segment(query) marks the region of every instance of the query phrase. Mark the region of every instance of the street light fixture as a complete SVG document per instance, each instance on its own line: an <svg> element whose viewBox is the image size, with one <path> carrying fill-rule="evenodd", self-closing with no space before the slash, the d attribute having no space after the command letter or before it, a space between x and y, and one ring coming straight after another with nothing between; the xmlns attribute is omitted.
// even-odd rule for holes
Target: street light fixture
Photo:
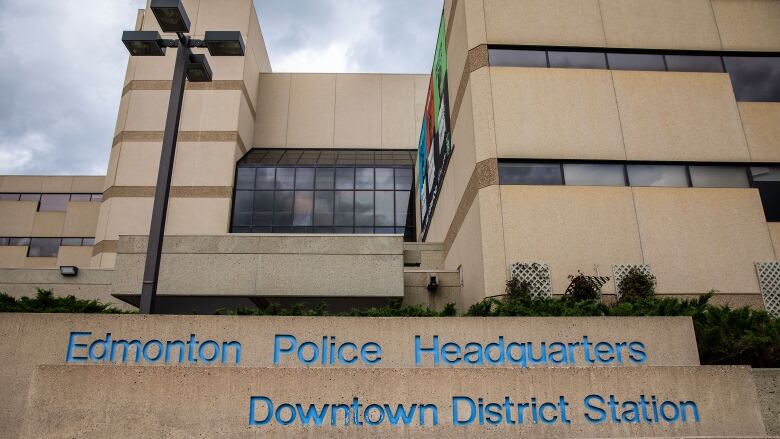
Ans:
<svg viewBox="0 0 780 439"><path fill-rule="evenodd" d="M201 54L191 54L189 57L189 61L186 70L186 77L191 82L212 82L212 71L205 55Z"/></svg>
<svg viewBox="0 0 780 439"><path fill-rule="evenodd" d="M193 39L184 34L189 33L190 21L180 0L152 0L150 7L164 33L176 33L177 39L162 39L158 31L128 31L123 33L122 40L132 56L164 56L167 48L177 48L176 61L174 68L161 154L150 229L140 302L140 312L144 314L155 314L156 298L168 200L169 196L180 117L186 80L193 82L209 82L214 78L205 54L192 54L191 48L207 47L211 56L243 56L245 46L240 32L228 31L206 31L204 40Z"/></svg>
<svg viewBox="0 0 780 439"><path fill-rule="evenodd" d="M157 31L124 31L122 37L122 41L132 56L165 56L167 46Z"/></svg>
<svg viewBox="0 0 780 439"><path fill-rule="evenodd" d="M190 22L185 9L180 0L152 0L150 7L155 17L163 32L168 33L189 33Z"/></svg>
<svg viewBox="0 0 780 439"><path fill-rule="evenodd" d="M243 56L245 51L244 44L240 32L236 31L206 31L204 41L211 56Z"/></svg>

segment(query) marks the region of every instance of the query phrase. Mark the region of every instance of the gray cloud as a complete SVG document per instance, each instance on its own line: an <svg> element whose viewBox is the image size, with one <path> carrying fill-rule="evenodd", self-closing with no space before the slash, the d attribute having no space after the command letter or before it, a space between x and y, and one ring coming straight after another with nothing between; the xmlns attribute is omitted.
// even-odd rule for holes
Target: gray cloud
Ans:
<svg viewBox="0 0 780 439"><path fill-rule="evenodd" d="M105 174L127 61L127 54L120 40L121 30L133 28L137 9L144 6L145 0L2 0L0 4L0 133L0 174ZM254 0L274 71L301 71L429 73L443 0Z"/></svg>
<svg viewBox="0 0 780 439"><path fill-rule="evenodd" d="M442 11L442 0L254 0L268 48L274 71L324 71L347 72L425 73L430 73L437 31Z"/></svg>

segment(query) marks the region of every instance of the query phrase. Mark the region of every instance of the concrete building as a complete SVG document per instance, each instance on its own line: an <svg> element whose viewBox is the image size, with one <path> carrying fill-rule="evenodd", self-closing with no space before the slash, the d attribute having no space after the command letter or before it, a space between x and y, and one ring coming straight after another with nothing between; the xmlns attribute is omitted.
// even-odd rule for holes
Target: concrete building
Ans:
<svg viewBox="0 0 780 439"><path fill-rule="evenodd" d="M780 311L778 255L780 244L780 2L764 0L445 0L433 75L273 73L251 0L185 0L195 37L207 29L238 29L246 42L246 57L211 58L214 82L187 84L170 200L159 293L163 311L184 313L275 302L326 302L335 309L366 306L397 298L438 308L452 301L462 310L486 297L501 294L510 275L525 277L541 294L564 294L570 273L612 277L602 290L610 298L625 268L637 265L657 276L659 294L689 296L717 289L716 301ZM130 57L116 125L106 177L1 176L0 190L0 290L16 296L33 294L36 287L117 303L130 309L137 305L174 57L174 50L164 57ZM153 15L140 10L135 28L158 30ZM61 277L58 266L78 266L77 277ZM427 288L436 275L438 288Z"/></svg>
<svg viewBox="0 0 780 439"><path fill-rule="evenodd" d="M780 370L732 366L702 366L691 317L419 318L215 316L214 308L322 302L337 310L387 303L392 298L439 309L452 302L462 311L485 297L500 295L511 276L530 282L534 294L563 295L573 273L612 278L603 286L604 300L614 300L620 279L632 266L657 276L658 294L685 297L717 289L716 302L780 310L780 0L445 0L431 75L273 73L252 0L184 0L196 38L208 30L238 29L247 45L245 57L211 57L215 81L186 85L161 267L158 310L167 315L0 314L0 438L272 437L613 438L637 437L764 438L780 434ZM107 171L100 177L0 176L0 290L14 296L33 295L37 287L104 301L133 311L138 304L175 50L165 57L130 57ZM137 15L136 30L159 29L148 6ZM78 267L77 276L65 276L59 267Z"/></svg>

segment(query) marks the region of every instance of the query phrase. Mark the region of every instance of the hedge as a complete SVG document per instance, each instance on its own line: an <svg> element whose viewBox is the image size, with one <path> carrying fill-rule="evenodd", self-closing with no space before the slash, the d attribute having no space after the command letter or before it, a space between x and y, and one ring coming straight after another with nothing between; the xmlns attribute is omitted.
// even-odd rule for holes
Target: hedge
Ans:
<svg viewBox="0 0 780 439"><path fill-rule="evenodd" d="M610 305L597 300L579 300L572 296L553 297L533 297L528 294L513 294L504 299L489 298L471 306L465 315L489 317L522 316L555 317L588 316L690 316L693 321L701 363L707 365L748 365L761 368L780 367L780 320L763 311L745 307L733 309L727 306L716 306L709 303L712 293L708 293L696 299L688 300L669 298L645 297L630 301L626 300ZM443 311L436 311L420 306L402 306L398 300L387 306L334 314L328 312L324 304L311 307L296 305L289 309L273 304L265 308L252 309L218 310L216 314L227 315L329 316L384 317L451 317L457 315L454 304L448 304ZM24 297L16 299L0 292L0 312L107 313L122 313L123 311L98 301L77 299L73 296L55 297L51 291L39 290L35 298Z"/></svg>

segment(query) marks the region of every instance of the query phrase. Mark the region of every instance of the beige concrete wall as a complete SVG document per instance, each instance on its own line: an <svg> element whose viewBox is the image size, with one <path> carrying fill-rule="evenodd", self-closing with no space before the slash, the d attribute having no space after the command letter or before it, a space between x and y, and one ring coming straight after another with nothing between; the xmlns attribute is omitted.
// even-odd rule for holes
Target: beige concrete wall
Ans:
<svg viewBox="0 0 780 439"><path fill-rule="evenodd" d="M668 72L650 72L612 71L626 149L627 159L633 160L750 161L730 79L727 74Z"/></svg>
<svg viewBox="0 0 780 439"><path fill-rule="evenodd" d="M291 296L347 297L403 297L403 240L401 236L319 235L235 235L201 236L170 236L165 240L161 265L159 294L188 295ZM120 238L112 289L113 293L136 294L141 283L147 242L145 237L124 237Z"/></svg>
<svg viewBox="0 0 780 439"><path fill-rule="evenodd" d="M490 260L493 255L485 253L493 249L483 247L484 231L481 224L481 210L479 196L472 204L460 228L460 232L455 238L450 249L445 258L445 267L451 270L458 270L462 272L463 283L459 300L456 303L459 312L465 312L470 304L480 301L484 296L480 293L485 290L485 271L491 270L485 263L485 259Z"/></svg>
<svg viewBox="0 0 780 439"><path fill-rule="evenodd" d="M771 0L586 0L577 1L556 0L475 0L460 2L466 5L468 48L484 43L501 44L577 46L628 48L774 51L780 49L780 5Z"/></svg>
<svg viewBox="0 0 780 439"><path fill-rule="evenodd" d="M21 268L26 266L28 246L4 246L0 248L0 267L7 268Z"/></svg>
<svg viewBox="0 0 780 439"><path fill-rule="evenodd" d="M773 105L746 104L738 109L728 75L703 73L612 71L576 69L546 69L493 67L471 74L471 87L479 87L481 71L488 70L492 93L485 97L473 98L475 121L475 139L483 139L485 146L477 147L477 161L490 157L511 158L546 158L632 160L748 161L776 159L775 113ZM496 149L491 148L491 130L494 130ZM745 117L740 119L740 108ZM746 133L751 146L746 143Z"/></svg>
<svg viewBox="0 0 780 439"><path fill-rule="evenodd" d="M761 162L780 162L780 103L770 102L765 103L755 102L739 102L738 105L742 123L752 161Z"/></svg>
<svg viewBox="0 0 780 439"><path fill-rule="evenodd" d="M759 402L765 426L769 435L780 435L780 369L753 369L753 375L756 385Z"/></svg>
<svg viewBox="0 0 780 439"><path fill-rule="evenodd" d="M369 427L344 424L301 427L299 423L283 426L276 423L262 427L253 427L247 422L250 396L265 396L279 404L349 404L355 395L364 403L395 404L430 403L439 407L439 425L393 427L387 423L369 430L373 436L392 437L402 431L406 437L502 438L510 434L516 437L557 438L575 435L582 437L647 437L660 435L689 436L761 436L766 435L750 368L721 368L663 367L647 369L597 368L589 369L530 370L522 374L504 368L480 371L456 369L442 370L427 369L316 370L219 368L212 370L197 368L184 370L142 367L131 368L38 366L30 395L30 409L24 423L22 438L32 438L87 430L95 435L148 436L160 431L175 431L182 436L202 435L287 437L291 434L332 438L355 436ZM556 403L562 395L570 402L571 424L538 425L528 421L521 425L502 424L489 428L476 423L467 427L454 426L452 396L463 395L497 402L500 407L507 395L517 402L532 396ZM617 400L637 400L649 388L663 400L696 401L701 421L672 424L644 424L590 423L586 420L584 401L587 395L614 395ZM71 390L74 382L81 383L79 404L73 404ZM114 390L114 398L105 398L105 388ZM263 408L257 408L257 418L265 415ZM607 392L603 383L611 383Z"/></svg>
<svg viewBox="0 0 780 439"><path fill-rule="evenodd" d="M81 269L87 268L91 266L91 261L93 249L93 246L61 246L58 253L55 266L59 267L62 266L75 266Z"/></svg>
<svg viewBox="0 0 780 439"><path fill-rule="evenodd" d="M37 215L37 202L31 201L0 201L0 235L12 237L24 237L31 236L33 224Z"/></svg>
<svg viewBox="0 0 780 439"><path fill-rule="evenodd" d="M599 0L607 46L620 47L720 50L721 43L710 0L687 0L683 1L673 0Z"/></svg>
<svg viewBox="0 0 780 439"><path fill-rule="evenodd" d="M514 186L501 186L501 195L507 266L515 262L537 262L550 264L553 292L561 295L569 284L568 275L576 275L578 270L588 275L595 275L597 267L600 275L612 276L612 264L642 263L643 259L637 224L635 207L631 188ZM606 293L614 292L613 283L608 283L602 290ZM499 294L504 291L494 291L486 294Z"/></svg>
<svg viewBox="0 0 780 439"><path fill-rule="evenodd" d="M17 298L24 296L35 297L38 288L50 290L57 296L64 297L68 295L73 295L80 299L97 300L123 310L135 310L135 308L111 296L110 286L113 275L112 270L99 270L89 269L87 265L81 265L77 276L73 277L66 277L61 275L58 269L28 269L22 268L0 269L0 291ZM80 249L89 249L89 255L83 254L79 256L88 262L91 255L91 247L72 247L73 252L65 252L77 257ZM41 314L41 321L48 319L51 315ZM29 332L30 336L34 336L35 332ZM4 316L1 320L6 320Z"/></svg>
<svg viewBox="0 0 780 439"><path fill-rule="evenodd" d="M0 192L5 193L25 192L26 193L102 193L103 176L44 176L22 175L6 175L0 181Z"/></svg>
<svg viewBox="0 0 780 439"><path fill-rule="evenodd" d="M775 259L780 259L780 222L772 222L767 224L771 235L775 254Z"/></svg>
<svg viewBox="0 0 780 439"><path fill-rule="evenodd" d="M448 303L457 304L462 303L462 290L460 282L460 275L459 271L423 269L415 269L404 268L404 293L403 304L411 306L417 305L439 311L443 310ZM430 276L436 276L439 286L433 290L428 289Z"/></svg>
<svg viewBox="0 0 780 439"><path fill-rule="evenodd" d="M415 149L419 136L419 125L417 108L423 108L428 75L331 74L260 74L258 104L253 147L326 148ZM424 84L424 90L416 90Z"/></svg>
<svg viewBox="0 0 780 439"><path fill-rule="evenodd" d="M97 224L101 202L68 202L65 212L38 212L38 202L30 201L0 201L0 237L95 237ZM0 192L13 193L17 192L28 193L102 193L103 176L4 176L0 181ZM61 265L76 265L82 267L90 267L91 247L61 247L60 251L65 253L57 258L26 258L28 246L21 247L0 247L0 268L52 268Z"/></svg>
<svg viewBox="0 0 780 439"><path fill-rule="evenodd" d="M613 276L612 266L618 264L649 264L658 281L658 295L696 296L713 289L726 296L717 299L738 305L760 306L760 293L754 267L754 262L774 260L780 230L771 222L767 228L757 190L750 189L654 188L547 186L493 186L479 190L478 206L482 217L479 226L466 227L470 219L465 220L444 265L451 270L462 263L464 270L476 270L485 277L484 285L465 285L463 308L490 295L502 294L510 265L515 262L537 262L550 264L553 293L561 295L569 284L567 276L580 270L587 275ZM607 295L614 294L615 282L607 282L602 291ZM481 229L481 243L472 242L459 249L459 241L474 240Z"/></svg>
<svg viewBox="0 0 780 439"><path fill-rule="evenodd" d="M169 233L197 233L210 234L226 232L236 160L243 155L252 143L260 73L272 71L254 6L250 0L190 0L185 3L191 22L191 36L201 38L206 30L240 30L246 45L245 57L210 57L209 61L214 73L214 82L207 84L188 84L184 99L179 141L174 168L173 191L168 220ZM103 205L98 226L97 242L116 240L119 234L146 234L157 172L172 72L176 50L169 50L165 57L129 58L124 91L118 114L114 140L105 187L112 198ZM111 267L116 255L110 249L113 244L100 245L93 261L96 266ZM151 11L142 15L143 30L159 30Z"/></svg>
<svg viewBox="0 0 780 439"><path fill-rule="evenodd" d="M724 50L741 50L774 51L780 50L780 5L777 1L755 0L712 0L712 5Z"/></svg>
<svg viewBox="0 0 780 439"><path fill-rule="evenodd" d="M94 237L95 235L101 202L88 202L70 201L66 210L62 227L62 237Z"/></svg>
<svg viewBox="0 0 780 439"><path fill-rule="evenodd" d="M599 46L606 45L598 0L569 1L565 0L484 0L484 14L487 42L498 44L562 45Z"/></svg>
<svg viewBox="0 0 780 439"><path fill-rule="evenodd" d="M498 158L568 158L625 160L625 153L614 89L610 71L602 70L512 68L490 67L493 92L493 109L495 116L495 132Z"/></svg>
<svg viewBox="0 0 780 439"><path fill-rule="evenodd" d="M491 343L503 335L507 341L532 342L552 341L575 342L587 334L591 342L624 340L641 342L646 346L647 364L657 366L679 365L694 366L699 364L691 318L458 318L455 326L453 318L364 318L184 316L41 314L5 314L0 317L0 337L7 342L0 344L0 358L12 358L0 371L0 386L3 390L4 404L0 406L0 437L14 437L21 426L24 407L35 366L46 364L62 365L65 361L69 335L73 331L85 331L104 337L109 331L114 339L188 339L190 334L196 334L198 339L235 340L242 344L241 367L268 368L273 367L272 347L274 334L293 334L301 343L305 340L319 340L322 335L334 335L340 342L350 341L362 344L371 341L380 343L383 349L383 360L374 367L389 368L415 368L413 349L415 334L425 341L436 335L443 341ZM89 270L80 274L82 283L90 278L94 283L106 282L105 271ZM18 271L17 281L28 283L41 279L38 272ZM284 358L280 365L300 372L305 370L300 362ZM581 353L575 357L575 366L585 366ZM613 328L617 321L622 333L616 338ZM127 395L134 392L123 392L115 388L113 395ZM423 366L433 366L429 357L424 360ZM365 369L366 365L356 364L352 368ZM265 377L261 382L270 383L275 381ZM489 372L489 368L482 368L479 374ZM327 373L326 369L318 368L318 373ZM581 330L574 332L569 329L574 326ZM448 373L442 367L437 373ZM82 388L80 395L90 393ZM362 391L377 386L364 386ZM319 383L329 382L325 376ZM95 411L89 418L99 417ZM268 373L274 373L272 369L263 369ZM120 366L105 369L119 370ZM89 431L82 425L81 432Z"/></svg>
<svg viewBox="0 0 780 439"><path fill-rule="evenodd" d="M775 258L758 191L752 189L633 188L642 247L645 263L650 264L658 280L658 290L665 293L688 294L700 294L714 288L722 294L756 294L760 292L753 262L771 260Z"/></svg>

